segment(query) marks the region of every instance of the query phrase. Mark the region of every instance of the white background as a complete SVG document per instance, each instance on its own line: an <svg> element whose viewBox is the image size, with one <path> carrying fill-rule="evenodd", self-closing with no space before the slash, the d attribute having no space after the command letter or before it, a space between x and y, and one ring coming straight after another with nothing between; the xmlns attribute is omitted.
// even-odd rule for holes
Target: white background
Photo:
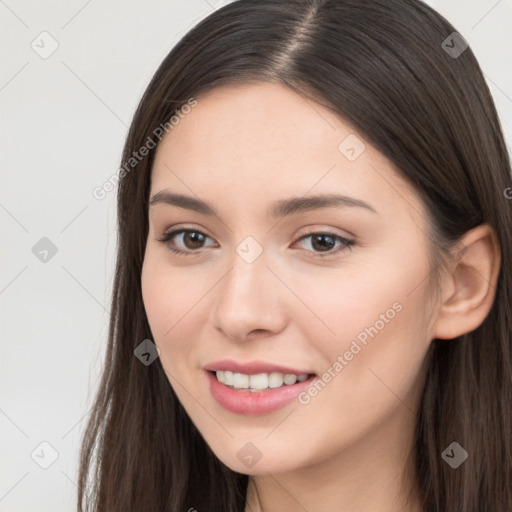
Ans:
<svg viewBox="0 0 512 512"><path fill-rule="evenodd" d="M143 2L112 0L44 1L0 0L1 67L0 71L1 153L0 223L2 236L0 271L1 344L0 375L0 512L55 512L75 510L77 454L86 414L96 388L106 340L115 252L115 190L99 201L92 196L92 190L118 170L125 135L138 101L156 68L181 36L206 15L227 2L209 0ZM509 146L512 140L512 0L442 0L428 2L450 20L470 44L480 62L499 111ZM60 46L49 58L43 60L30 46L42 31L48 31ZM50 238L58 252L44 264L32 253L32 248L42 237ZM35 448L40 461L49 460L51 449L38 446L45 440L58 452L58 457L48 469L43 469L30 457Z"/></svg>

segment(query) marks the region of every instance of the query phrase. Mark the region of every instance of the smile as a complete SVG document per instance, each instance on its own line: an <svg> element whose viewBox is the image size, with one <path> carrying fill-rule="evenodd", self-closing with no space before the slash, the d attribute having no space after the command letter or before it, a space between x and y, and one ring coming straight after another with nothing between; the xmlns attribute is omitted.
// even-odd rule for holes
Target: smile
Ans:
<svg viewBox="0 0 512 512"><path fill-rule="evenodd" d="M253 392L262 390L279 388L285 385L292 385L298 382L302 382L308 378L308 374L297 375L289 373L284 374L279 372L263 373L251 375L227 371L217 371L215 373L218 381L234 389Z"/></svg>
<svg viewBox="0 0 512 512"><path fill-rule="evenodd" d="M239 373L204 371L211 394L216 401L225 409L236 414L250 416L268 414L280 409L294 401L300 393L306 390L317 377L313 374L304 374L298 375L275 372L268 374L245 375ZM235 384L227 384L220 379L231 382ZM251 387L251 381L254 377L253 383L255 387Z"/></svg>

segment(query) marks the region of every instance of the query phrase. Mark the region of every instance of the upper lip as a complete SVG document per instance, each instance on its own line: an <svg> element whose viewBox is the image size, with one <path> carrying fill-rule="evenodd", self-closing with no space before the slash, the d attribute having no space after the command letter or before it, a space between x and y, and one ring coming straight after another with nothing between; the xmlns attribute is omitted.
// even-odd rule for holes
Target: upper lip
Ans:
<svg viewBox="0 0 512 512"><path fill-rule="evenodd" d="M236 373L251 375L276 372L287 374L293 374L298 375L315 373L308 370L300 370L284 366L257 360L246 362L238 362L231 360L221 360L210 363L203 368L208 371L230 371Z"/></svg>

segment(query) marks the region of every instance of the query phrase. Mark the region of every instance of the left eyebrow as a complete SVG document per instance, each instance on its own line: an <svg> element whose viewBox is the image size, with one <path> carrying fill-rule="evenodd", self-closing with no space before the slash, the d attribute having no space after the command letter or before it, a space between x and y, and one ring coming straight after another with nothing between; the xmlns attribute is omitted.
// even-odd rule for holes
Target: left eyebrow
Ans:
<svg viewBox="0 0 512 512"><path fill-rule="evenodd" d="M366 209L376 214L379 214L371 205L360 199L348 196L331 194L329 195L320 195L304 197L295 197L274 202L266 212L267 216L275 218L280 218L303 212L325 208L342 207L358 207ZM150 201L150 206L162 203L177 206L181 208L192 210L205 215L212 216L217 216L217 211L213 206L202 200L189 196L177 194L163 190L153 195Z"/></svg>
<svg viewBox="0 0 512 512"><path fill-rule="evenodd" d="M370 204L360 199L344 195L337 195L331 194L329 195L322 195L303 197L299 197L276 201L267 212L267 215L278 218L302 212L325 208L340 207L359 207L364 208L376 214L379 214Z"/></svg>

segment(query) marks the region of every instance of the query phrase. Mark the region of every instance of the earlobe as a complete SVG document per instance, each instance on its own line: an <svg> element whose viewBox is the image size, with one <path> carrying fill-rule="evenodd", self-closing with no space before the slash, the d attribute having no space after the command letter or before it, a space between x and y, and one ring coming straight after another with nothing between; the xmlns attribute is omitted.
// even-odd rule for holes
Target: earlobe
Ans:
<svg viewBox="0 0 512 512"><path fill-rule="evenodd" d="M438 310L438 315L434 325L433 337L441 339L452 339L474 330L480 326L487 316L495 299L497 283L501 262L499 242L493 229L487 224L483 224L469 231L462 237L461 242L462 251L460 251L448 274L443 278L443 288L448 291L443 298Z"/></svg>

